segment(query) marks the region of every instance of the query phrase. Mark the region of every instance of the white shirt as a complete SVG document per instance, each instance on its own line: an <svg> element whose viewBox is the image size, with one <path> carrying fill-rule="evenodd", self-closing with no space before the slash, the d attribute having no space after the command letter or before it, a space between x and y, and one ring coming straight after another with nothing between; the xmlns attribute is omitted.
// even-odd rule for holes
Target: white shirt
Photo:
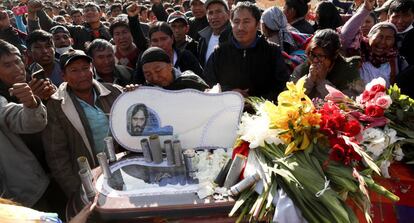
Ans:
<svg viewBox="0 0 414 223"><path fill-rule="evenodd" d="M215 48L219 43L219 39L220 35L216 35L212 34L209 41L207 50L205 60L205 64L206 64L209 58L213 52Z"/></svg>

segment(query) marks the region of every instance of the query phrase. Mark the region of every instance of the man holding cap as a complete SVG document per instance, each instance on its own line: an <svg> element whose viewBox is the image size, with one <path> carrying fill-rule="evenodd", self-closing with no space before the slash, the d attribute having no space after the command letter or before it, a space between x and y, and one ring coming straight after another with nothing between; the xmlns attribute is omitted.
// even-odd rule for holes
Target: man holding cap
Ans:
<svg viewBox="0 0 414 223"><path fill-rule="evenodd" d="M163 49L156 47L150 47L143 53L141 59L142 67L146 83L146 85L154 86L158 86L170 90L179 90L189 88L196 89L202 91L208 88L208 85L198 76L189 70L181 73L178 69L174 68L168 55Z"/></svg>
<svg viewBox="0 0 414 223"><path fill-rule="evenodd" d="M103 138L107 136L109 131L109 123L107 115L110 111L112 105L116 98L121 94L121 90L112 84L104 83L100 83L93 79L93 72L92 59L82 51L78 50L71 50L61 55L60 62L64 81L60 86L56 93L52 95L47 104L48 120L48 125L42 134L45 150L46 159L50 168L52 174L68 198L80 189L80 180L77 174L79 170L76 161L79 156L86 156L92 168L98 165L96 154L100 152L104 151L104 145Z"/></svg>
<svg viewBox="0 0 414 223"><path fill-rule="evenodd" d="M189 50L196 58L198 54L197 52L198 42L194 41L191 37L187 35L189 30L188 20L186 18L181 12L175 12L171 14L170 14L167 20L168 23L173 31L175 43L175 47L180 50Z"/></svg>
<svg viewBox="0 0 414 223"><path fill-rule="evenodd" d="M231 26L229 20L230 16L230 12L227 3L223 0L207 0L205 5L207 12L207 18L209 25L198 33L201 37L199 40L199 47L198 51L199 55L199 60L200 64L204 67L208 60L210 56L213 52L216 46L227 41L231 33Z"/></svg>

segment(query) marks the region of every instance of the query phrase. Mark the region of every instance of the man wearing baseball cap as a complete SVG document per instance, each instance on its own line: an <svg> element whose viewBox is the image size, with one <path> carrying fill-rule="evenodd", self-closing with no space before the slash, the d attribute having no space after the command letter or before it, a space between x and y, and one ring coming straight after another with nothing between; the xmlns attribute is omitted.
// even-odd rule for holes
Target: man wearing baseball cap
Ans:
<svg viewBox="0 0 414 223"><path fill-rule="evenodd" d="M50 33L52 34L53 40L55 47L55 56L58 60L61 57L59 56L63 54L66 52L70 49L72 49L73 40L71 37L70 33L66 27L60 25L56 25L58 26L55 26L50 29Z"/></svg>
<svg viewBox="0 0 414 223"><path fill-rule="evenodd" d="M111 84L105 83L100 83L93 79L93 72L92 59L82 51L72 49L61 55L60 64L63 74L64 81L60 86L56 93L52 95L47 104L48 120L48 125L42 134L47 162L52 174L68 198L78 191L80 187L80 180L77 174L79 170L76 161L79 156L86 156L92 168L98 165L96 154L104 150L103 138L107 136L109 129L108 115L114 101L121 93L121 89Z"/></svg>
<svg viewBox="0 0 414 223"><path fill-rule="evenodd" d="M170 14L167 20L168 23L173 31L175 43L175 47L180 50L189 50L196 58L198 54L197 51L198 43L189 36L187 35L189 30L188 20L187 19L183 13L179 12L175 12L171 14Z"/></svg>
<svg viewBox="0 0 414 223"><path fill-rule="evenodd" d="M223 43L227 41L231 33L231 26L229 20L230 16L230 12L227 3L223 0L207 0L205 3L207 14L207 18L209 25L198 33L201 37L199 40L198 56L200 64L204 67L216 47L219 43Z"/></svg>

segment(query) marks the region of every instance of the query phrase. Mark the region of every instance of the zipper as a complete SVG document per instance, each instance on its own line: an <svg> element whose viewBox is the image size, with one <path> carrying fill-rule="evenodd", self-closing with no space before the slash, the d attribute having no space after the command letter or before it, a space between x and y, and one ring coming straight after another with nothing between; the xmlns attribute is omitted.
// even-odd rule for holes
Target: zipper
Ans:
<svg viewBox="0 0 414 223"><path fill-rule="evenodd" d="M247 57L246 56L246 49L244 49L243 52L243 58Z"/></svg>

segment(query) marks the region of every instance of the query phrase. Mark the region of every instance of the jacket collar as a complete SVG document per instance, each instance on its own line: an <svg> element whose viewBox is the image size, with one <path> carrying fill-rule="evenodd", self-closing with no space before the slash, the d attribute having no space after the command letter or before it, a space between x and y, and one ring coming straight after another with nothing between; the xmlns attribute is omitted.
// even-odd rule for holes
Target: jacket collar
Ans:
<svg viewBox="0 0 414 223"><path fill-rule="evenodd" d="M212 35L213 31L210 25L206 27L205 28L198 32L200 36L206 39L210 39L211 35ZM230 21L228 21L225 26L225 27L221 33L220 32L220 37L226 30L230 29L231 31L231 28Z"/></svg>
<svg viewBox="0 0 414 223"><path fill-rule="evenodd" d="M70 98L70 97L68 93L68 89L67 82L63 82L59 87L57 91L51 97L52 99L57 100L62 100L62 104L64 104L67 99ZM111 92L111 91L107 89L104 85L94 79L93 78L92 83L94 88L99 96L106 96L110 94Z"/></svg>

